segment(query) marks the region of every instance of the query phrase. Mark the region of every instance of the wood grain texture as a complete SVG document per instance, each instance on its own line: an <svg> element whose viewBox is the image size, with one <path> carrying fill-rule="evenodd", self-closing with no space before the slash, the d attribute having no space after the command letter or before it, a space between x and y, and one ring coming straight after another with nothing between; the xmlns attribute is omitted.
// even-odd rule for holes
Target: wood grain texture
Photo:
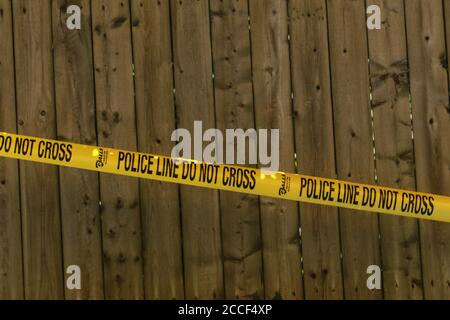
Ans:
<svg viewBox="0 0 450 320"><path fill-rule="evenodd" d="M65 0L52 1L54 58L55 82L55 89L58 135L59 140L85 144L96 145L95 103L93 69L90 4L88 0L69 1ZM104 297L103 290L102 238L99 205L99 177L98 173L66 168L60 168L60 184L64 262L64 269L71 265L76 265L81 268L82 276L81 290L70 290L65 287L65 299L100 299ZM66 23L68 17L66 8L70 5L78 5L81 9L81 30L68 30Z"/></svg>
<svg viewBox="0 0 450 320"><path fill-rule="evenodd" d="M377 5L381 8L383 22L381 30L368 30L370 67L370 74L372 93L373 120L375 139L377 176L379 185L410 190L415 190L414 153L411 133L412 129L410 116L409 93L409 81L404 9L402 0L372 0L367 3ZM385 299L423 299L420 251L419 229L417 220L392 216L380 215L380 226L383 269L383 287Z"/></svg>
<svg viewBox="0 0 450 320"><path fill-rule="evenodd" d="M450 145L447 138L450 134L450 117L448 83L448 66L446 54L445 32L442 1L436 0L424 1L413 0L405 2L408 43L408 51L410 70L415 153L417 185L419 191L446 195L450 195ZM450 299L450 257L448 253L450 246L450 225L441 223L420 221L420 231L423 272L424 292L426 299Z"/></svg>
<svg viewBox="0 0 450 320"><path fill-rule="evenodd" d="M0 161L0 206L1 210L0 219L0 299L21 299L24 297L23 286L23 273L20 200L18 162L14 160L1 158ZM15 93L14 60L13 39L12 9L10 0L0 0L0 38L2 42L0 50L0 131L13 132L17 132Z"/></svg>
<svg viewBox="0 0 450 320"><path fill-rule="evenodd" d="M59 176L57 167L23 162L20 166L21 194L24 264L25 298L30 299L60 299L64 297L63 280L59 186L58 182ZM56 131L52 44L51 13L51 3L47 0L20 0L13 2L14 22L15 58L18 130L19 134L55 139Z"/></svg>
<svg viewBox="0 0 450 320"><path fill-rule="evenodd" d="M240 128L244 130L255 127L253 107L252 70L251 62L250 39L248 27L248 2L235 0L212 0L211 5L211 19L215 94L216 106L216 118L217 128L224 132L229 128ZM222 223L222 230L225 285L225 298L230 299L261 299L264 295L263 287L261 235L260 230L260 216L258 196L254 196L227 192L220 192L220 199Z"/></svg>
<svg viewBox="0 0 450 320"><path fill-rule="evenodd" d="M208 1L171 1L176 98L176 109L179 128L186 128L193 134L194 121L198 120L203 122L203 129L215 128L215 120L212 73L209 9ZM187 299L201 299L224 298L224 292L220 215L218 194L217 190L202 190L181 185L181 193L184 259L185 293Z"/></svg>
<svg viewBox="0 0 450 320"><path fill-rule="evenodd" d="M92 1L94 60L96 91L98 133L99 144L103 146L128 150L137 150L137 145L135 105L134 104L133 67L130 24L130 10L128 1L113 0L107 1ZM101 211L103 234L103 252L105 287L105 298L110 299L140 299L144 297L143 280L143 265L141 231L139 181L131 178L114 176L105 174L100 176Z"/></svg>
<svg viewBox="0 0 450 320"><path fill-rule="evenodd" d="M173 98L173 81L170 24L170 10L168 1L146 0L132 0L133 47L135 67L135 74L139 151L157 154L170 155L174 144L170 140L171 134L176 125ZM165 183L142 180L140 185L142 214L145 285L145 295L147 299L182 299L184 295L183 266L179 201L179 186Z"/></svg>
<svg viewBox="0 0 450 320"><path fill-rule="evenodd" d="M330 49L336 152L338 178L345 180L363 183L374 183L374 167L373 150L369 96L369 84L367 42L365 14L366 9L364 0L333 0L327 2L328 8ZM371 265L380 265L379 235L377 215L341 208L340 213L341 241L343 256L344 293L345 299L377 299L382 298L381 290L369 290L366 285L367 277L367 268Z"/></svg>
<svg viewBox="0 0 450 320"><path fill-rule="evenodd" d="M289 48L288 42L287 1L250 1L250 8L254 96L256 125L258 129L280 129L280 170L290 172L295 171L294 160L294 138L292 117ZM263 248L265 297L269 299L303 299L303 282L301 270L301 254L299 230L299 216L297 203L269 198L261 198L261 216Z"/></svg>
<svg viewBox="0 0 450 320"><path fill-rule="evenodd" d="M170 139L174 128L187 128L193 133L194 121L203 121L203 129L280 129L280 170L440 194L450 196L450 113L449 92L450 0L36 0L0 0L0 131L168 155L175 144ZM450 299L450 227L445 224L274 199L82 171L1 158L0 163L0 298L5 299L358 299ZM381 7L382 30L366 30L366 7L372 3ZM379 265L383 272L383 290L367 290L367 266ZM68 290L65 285L68 265L81 266L82 290ZM73 4L81 6L82 30L68 30L66 8Z"/></svg>
<svg viewBox="0 0 450 320"><path fill-rule="evenodd" d="M294 109L296 141L296 150L299 173L330 178L337 177L334 150L333 126L327 24L326 2L322 0L295 0L290 2L289 13L291 20L290 28L291 42L291 62L292 82L294 97ZM343 299L342 275L340 253L338 209L324 206L305 204L300 204L302 235L303 266L305 275L305 299Z"/></svg>

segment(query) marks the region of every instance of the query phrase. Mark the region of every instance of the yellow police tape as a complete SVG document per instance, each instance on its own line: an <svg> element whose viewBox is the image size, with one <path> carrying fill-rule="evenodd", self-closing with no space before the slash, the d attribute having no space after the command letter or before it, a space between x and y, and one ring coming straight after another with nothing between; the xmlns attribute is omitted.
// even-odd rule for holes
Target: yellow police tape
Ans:
<svg viewBox="0 0 450 320"><path fill-rule="evenodd" d="M48 164L141 178L210 188L299 201L316 204L333 206L437 221L450 222L450 197L382 187L376 186L281 172L266 175L259 169L219 164L212 164L186 159L174 159L168 157L72 143L6 133L0 133L0 156Z"/></svg>

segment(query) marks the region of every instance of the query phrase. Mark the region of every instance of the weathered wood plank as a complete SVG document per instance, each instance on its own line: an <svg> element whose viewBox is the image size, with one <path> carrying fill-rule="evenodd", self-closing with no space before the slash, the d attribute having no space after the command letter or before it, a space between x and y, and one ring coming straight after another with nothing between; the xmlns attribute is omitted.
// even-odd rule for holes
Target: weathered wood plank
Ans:
<svg viewBox="0 0 450 320"><path fill-rule="evenodd" d="M280 129L280 170L294 173L294 138L292 117L290 72L287 13L287 1L250 1L252 55L256 125L258 129ZM299 216L297 203L269 198L260 198L263 248L265 297L269 299L275 298L288 299L302 299L304 294L301 267L301 254L299 230Z"/></svg>
<svg viewBox="0 0 450 320"><path fill-rule="evenodd" d="M133 74L129 1L112 0L108 1L92 1L94 59L96 92L98 135L99 145L128 150L137 150L136 121L134 99ZM100 175L100 191L102 207L103 248L105 293L106 299L139 299L144 297L143 282L143 273L139 186L139 181L131 178L108 175Z"/></svg>
<svg viewBox="0 0 450 320"><path fill-rule="evenodd" d="M58 167L24 162L20 164L20 177L23 238L25 295L26 299L60 299L64 297L62 256L59 187L58 180ZM56 138L56 132L52 46L51 11L51 3L47 0L20 0L13 1L16 74L18 133L46 138Z"/></svg>
<svg viewBox="0 0 450 320"><path fill-rule="evenodd" d="M372 0L367 3L377 5L381 8L383 22L381 30L368 30L370 67L370 75L372 91L373 122L376 152L376 164L378 183L384 186L415 190L415 181L412 130L410 115L409 94L409 82L405 27L405 20L403 4L403 0ZM423 299L420 253L419 228L417 220L392 216L380 215L380 226L383 269L383 287L385 299Z"/></svg>
<svg viewBox="0 0 450 320"><path fill-rule="evenodd" d="M450 135L450 118L447 63L442 1L438 0L421 1L417 0L410 0L405 2L410 73L416 167L417 187L419 191L450 195L450 145L447 140ZM450 242L450 225L436 222L420 222L420 231L423 271L424 293L426 299L450 299L450 258L449 254Z"/></svg>
<svg viewBox="0 0 450 320"><path fill-rule="evenodd" d="M328 10L332 85L337 167L338 177L345 180L366 183L374 183L374 166L370 108L369 99L369 83L367 41L365 13L366 9L364 0L327 0ZM348 209L340 209L341 242L343 255L344 295L348 299L375 299L383 297L381 290L369 290L366 285L367 277L367 268L371 265L380 265L378 217L371 213L356 212Z"/></svg>
<svg viewBox="0 0 450 320"><path fill-rule="evenodd" d="M1 209L0 220L0 299L21 299L24 297L23 288L23 276L20 199L18 162L14 160L1 158L0 161L0 205ZM16 107L15 98L14 56L13 43L12 9L10 0L0 0L0 38L2 42L0 50L0 131L17 133Z"/></svg>
<svg viewBox="0 0 450 320"><path fill-rule="evenodd" d="M193 134L194 120L201 120L205 129L215 127L214 101L213 97L209 10L208 2L204 1L171 1L175 72L176 104L178 127L188 129ZM185 289L186 299L223 298L224 294L222 252L218 192L214 190L203 190L191 187L181 186L181 193L184 257Z"/></svg>
<svg viewBox="0 0 450 320"><path fill-rule="evenodd" d="M171 133L176 127L173 97L173 81L170 24L170 10L168 1L146 0L132 0L133 48L134 54L139 151L159 154L170 155L174 143L170 141ZM184 295L182 248L179 201L179 186L170 184L142 180L140 185L142 214L145 284L145 296L149 299L182 299Z"/></svg>
<svg viewBox="0 0 450 320"><path fill-rule="evenodd" d="M303 174L333 178L337 176L334 151L333 124L329 62L326 4L325 0L292 0L290 4L289 13L291 21L290 27L291 43L291 62L292 82L294 98L294 107L296 142L296 150L298 166L298 171ZM340 253L338 209L329 207L305 204L300 204L302 235L302 244L305 292L305 299L343 299L342 275Z"/></svg>
<svg viewBox="0 0 450 320"><path fill-rule="evenodd" d="M58 0L52 2L55 85L58 137L61 140L85 144L96 144L95 104L92 49L90 4L88 0ZM101 225L99 207L99 177L97 173L80 170L60 168L60 190L61 198L64 269L71 265L76 265L80 267L82 274L81 290L70 290L66 287L65 295L66 299L103 299L103 277ZM66 12L69 5L78 5L81 9L81 30L68 30L66 23L68 16Z"/></svg>
<svg viewBox="0 0 450 320"><path fill-rule="evenodd" d="M249 30L248 29L248 2L235 0L212 0L211 5L211 19L215 94L216 104L216 118L217 128L223 132L227 129L240 128L244 130L255 127L253 108L253 96ZM225 285L225 295L227 299L236 299L263 298L262 255L260 225L259 197L227 192L220 192L220 199L222 222L222 230Z"/></svg>

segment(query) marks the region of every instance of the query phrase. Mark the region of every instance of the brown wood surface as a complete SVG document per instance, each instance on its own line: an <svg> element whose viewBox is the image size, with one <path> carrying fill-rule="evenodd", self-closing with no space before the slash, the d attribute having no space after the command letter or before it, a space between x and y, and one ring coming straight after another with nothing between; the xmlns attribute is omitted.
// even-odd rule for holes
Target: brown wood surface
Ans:
<svg viewBox="0 0 450 320"><path fill-rule="evenodd" d="M216 120L217 128L225 132L227 128L240 128L245 131L255 127L253 104L252 71L251 61L250 40L248 25L248 2L235 0L212 0L210 8L214 74L214 86L216 106ZM225 285L225 298L230 299L260 299L264 297L263 284L259 201L257 196L226 192L220 192L223 250Z"/></svg>
<svg viewBox="0 0 450 320"><path fill-rule="evenodd" d="M292 118L290 66L288 36L287 11L287 2L272 0L270 1L250 1L250 11L254 96L256 125L257 129L280 129L280 171L291 172L295 171L294 160L294 136ZM261 210L261 221L263 248L265 297L269 299L302 299L304 295L303 288L299 226L298 203L265 197L260 200Z"/></svg>
<svg viewBox="0 0 450 320"><path fill-rule="evenodd" d="M379 185L410 190L415 190L414 151L411 133L412 129L409 99L409 80L403 0L372 0L367 3L380 6L382 13L383 29L368 31L370 67L370 74L372 93L373 120L376 154L376 169ZM380 215L380 225L383 271L383 289L385 299L423 299L419 230L417 220L392 216Z"/></svg>
<svg viewBox="0 0 450 320"><path fill-rule="evenodd" d="M408 42L408 52L410 72L412 106L417 185L419 191L450 195L450 145L447 138L450 134L450 117L448 83L448 64L446 56L445 28L442 1L436 0L423 1L415 0L405 1ZM423 278L424 294L426 299L450 299L450 258L449 254L450 242L450 225L436 222L422 222L420 224L420 232L423 272Z"/></svg>
<svg viewBox="0 0 450 320"><path fill-rule="evenodd" d="M0 158L0 206L1 210L0 219L0 299L21 299L24 297L23 286L23 274L22 251L20 197L19 187L20 185L18 164L15 160ZM17 132L15 93L14 60L12 13L11 0L0 0L0 37L1 41L0 54L0 131L13 132Z"/></svg>
<svg viewBox="0 0 450 320"><path fill-rule="evenodd" d="M135 113L134 94L133 67L129 2L117 0L101 1L92 1L92 17L96 98L97 112L98 140L101 146L130 150L137 150L136 117ZM144 297L140 204L139 181L131 178L104 174L100 176L101 214L103 233L103 257L104 267L105 297L109 299L140 299Z"/></svg>
<svg viewBox="0 0 450 320"><path fill-rule="evenodd" d="M324 0L295 0L290 2L289 13L291 20L290 26L291 44L291 61L292 83L294 98L294 119L296 139L296 149L298 168L298 173L329 178L336 178L336 167L334 149L332 105L329 65L329 57L326 4ZM302 244L305 293L305 299L343 299L343 290L340 252L338 209L330 207L305 204L300 204L302 235Z"/></svg>
<svg viewBox="0 0 450 320"><path fill-rule="evenodd" d="M168 1L147 0L132 0L132 26L137 111L138 139L139 151L157 154L170 155L173 144L170 140L171 133L176 127L173 97L173 81L171 47L170 20L170 10ZM184 298L183 265L179 200L179 186L165 183L142 180L140 185L141 189L141 197L142 217L145 287L145 295L147 299L179 299Z"/></svg>
<svg viewBox="0 0 450 320"><path fill-rule="evenodd" d="M166 155L170 154L175 143L170 140L174 128L193 129L195 119L203 122L203 129L280 129L280 170L440 194L450 195L450 145L449 90L450 0L72 0L0 0L0 131ZM135 179L1 158L0 163L0 298L11 299L214 299L450 299L450 225L328 207ZM381 7L382 30L366 29L367 7L373 3ZM66 7L73 4L81 6L82 30L68 30ZM368 266L379 265L383 272L382 290L367 289ZM68 265L81 266L81 290L69 290L66 285Z"/></svg>
<svg viewBox="0 0 450 320"><path fill-rule="evenodd" d="M365 14L365 2L361 0L327 0L328 11L333 103L337 166L338 178L345 180L363 183L374 183L374 169L373 149L369 95L369 84L367 44ZM340 209L340 228L343 259L344 295L345 299L377 299L382 298L382 290L369 290L366 285L367 277L367 268L371 265L381 265L380 257L378 220L377 215L346 209Z"/></svg>
<svg viewBox="0 0 450 320"><path fill-rule="evenodd" d="M215 120L213 88L210 33L209 6L207 1L175 1L171 2L175 77L177 124L179 128L186 128L193 134L194 121L202 121L204 130L215 127ZM184 272L185 278L185 294L187 299L224 298L224 288L220 214L218 191L181 186L181 200L183 235Z"/></svg>
<svg viewBox="0 0 450 320"><path fill-rule="evenodd" d="M23 255L25 298L30 299L64 299L60 209L59 186L59 175L57 167L27 162L20 163ZM56 133L52 41L51 12L51 2L47 0L19 0L13 2L16 83L18 132L21 134L56 139Z"/></svg>
<svg viewBox="0 0 450 320"><path fill-rule="evenodd" d="M52 1L54 62L56 108L57 116L58 140L94 145L97 143L95 116L95 105L92 48L90 2L86 0L70 1L66 0ZM81 290L70 290L65 286L65 299L100 299L104 298L103 291L102 241L99 205L99 178L98 173L67 168L60 168L60 185L64 265L64 271L71 265L78 265L81 270ZM66 23L68 16L66 12L69 5L78 5L81 9L81 30L68 30Z"/></svg>

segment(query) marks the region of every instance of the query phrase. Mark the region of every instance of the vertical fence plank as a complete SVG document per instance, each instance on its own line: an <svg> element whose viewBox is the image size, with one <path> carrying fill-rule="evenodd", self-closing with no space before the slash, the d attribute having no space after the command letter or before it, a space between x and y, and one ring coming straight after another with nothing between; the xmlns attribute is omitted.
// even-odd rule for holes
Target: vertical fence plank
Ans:
<svg viewBox="0 0 450 320"><path fill-rule="evenodd" d="M173 144L170 140L171 134L176 127L173 98L173 82L170 25L170 10L168 1L146 0L132 0L132 9L133 41L134 51L137 113L138 123L138 142L140 151L166 155L170 155ZM145 291L147 299L182 299L184 295L182 250L179 199L179 186L170 184L141 180L141 198L143 234L144 239L143 243L145 267Z"/></svg>
<svg viewBox="0 0 450 320"><path fill-rule="evenodd" d="M132 53L130 27L130 10L128 1L113 0L92 1L94 59L96 90L98 132L99 145L128 150L137 150L136 124L134 99ZM139 195L139 183L137 179L108 175L100 175L100 191L102 207L103 249L105 288L105 295L107 299L140 299L144 297L143 284L143 273L140 210Z"/></svg>
<svg viewBox="0 0 450 320"><path fill-rule="evenodd" d="M369 96L369 84L365 10L365 4L363 0L333 0L327 2L328 6L331 68L334 106L334 116L336 151L338 178L363 183L374 183L374 167L373 150ZM345 297L349 299L365 299L382 298L381 290L369 290L366 285L368 265L380 265L378 219L376 214L357 212L347 209L340 209L341 240L343 255L344 289Z"/></svg>
<svg viewBox="0 0 450 320"><path fill-rule="evenodd" d="M63 298L63 286L60 211L60 206L58 176L58 167L50 166L28 162L20 163L22 221L23 225L23 237L25 296L28 299L58 299ZM51 18L51 3L47 0L13 0L16 70L17 114L20 134L50 138L56 138L53 71Z"/></svg>
<svg viewBox="0 0 450 320"><path fill-rule="evenodd" d="M96 144L95 104L92 53L90 2L86 0L69 1L65 0L52 1L55 86L58 136L59 140L88 144ZM71 265L76 265L80 267L82 275L82 285L80 290L70 290L66 287L65 295L66 299L103 299L103 278L101 225L99 209L99 182L97 173L65 168L60 168L60 187L62 218L62 227L64 259L64 269ZM66 12L69 5L78 5L81 9L81 30L68 30L66 23L68 16Z"/></svg>
<svg viewBox="0 0 450 320"><path fill-rule="evenodd" d="M252 76L250 49L250 40L248 26L248 2L235 0L212 0L211 5L211 16L215 95L216 101L216 118L217 126L224 134L226 129L240 128L245 131L254 127ZM260 229L259 200L257 196L248 195L226 192L220 192L220 198L222 222L223 256L224 261L225 291L227 299L263 298L262 267L262 254Z"/></svg>
<svg viewBox="0 0 450 320"><path fill-rule="evenodd" d="M385 186L413 190L415 189L414 161L409 102L409 83L404 10L402 0L369 0L368 5L377 5L381 8L383 24L381 30L374 30L368 31L373 117L376 153L376 164L378 183ZM380 225L383 271L383 291L386 299L419 299L423 298L420 254L420 247L418 222L413 219L392 216L380 215Z"/></svg>
<svg viewBox="0 0 450 320"><path fill-rule="evenodd" d="M294 139L290 92L290 77L287 12L287 1L250 1L251 32L253 73L255 103L256 125L258 129L269 129L276 128L280 129L280 170L291 172L295 171L294 160ZM303 298L303 288L301 262L298 207L297 203L269 198L261 198L261 215L263 246L265 298L298 299Z"/></svg>
<svg viewBox="0 0 450 320"><path fill-rule="evenodd" d="M1 158L0 161L0 206L2 210L0 217L0 299L19 299L23 298L23 275L22 252L19 181L19 175L18 162L14 160ZM13 133L17 131L16 122L16 111L14 77L13 37L11 4L11 0L0 0L0 38L2 42L0 50L0 130Z"/></svg>
<svg viewBox="0 0 450 320"><path fill-rule="evenodd" d="M336 168L334 150L333 127L328 42L326 2L322 0L295 0L290 2L291 40L291 64L294 99L294 109L298 171L303 174L332 178L336 177ZM338 209L324 206L305 204L300 204L302 232L302 244L305 290L305 299L343 299L343 290L340 252Z"/></svg>
<svg viewBox="0 0 450 320"><path fill-rule="evenodd" d="M421 1L417 0L407 0L405 4L407 25L408 53L410 67L411 89L416 167L417 187L419 191L428 192L445 195L450 195L450 145L447 140L450 135L450 118L447 65L442 1L438 0ZM450 226L442 223L420 221L421 246L423 270L424 293L426 299L450 299L450 258L449 254L450 242Z"/></svg>
<svg viewBox="0 0 450 320"><path fill-rule="evenodd" d="M193 134L194 121L202 120L204 130L215 127L214 100L213 95L211 50L209 16L209 7L207 1L172 1L172 13L174 52L176 99L176 108L179 127L188 129ZM218 191L213 190L203 190L182 185L181 192L185 279L185 294L188 299L222 298L224 294L222 253Z"/></svg>

